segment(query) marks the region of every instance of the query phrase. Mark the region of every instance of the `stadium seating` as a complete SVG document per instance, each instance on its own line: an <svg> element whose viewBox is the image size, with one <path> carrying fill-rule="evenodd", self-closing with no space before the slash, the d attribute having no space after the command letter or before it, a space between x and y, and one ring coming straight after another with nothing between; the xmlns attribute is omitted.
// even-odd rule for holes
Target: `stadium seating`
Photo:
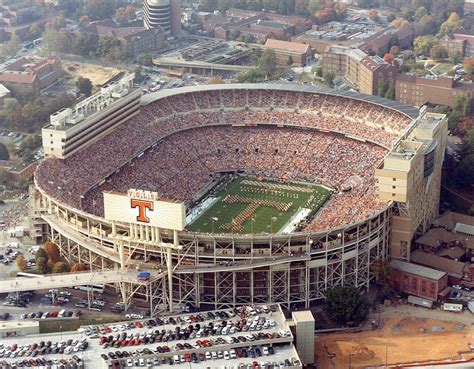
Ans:
<svg viewBox="0 0 474 369"><path fill-rule="evenodd" d="M83 150L64 160L48 158L41 162L35 176L37 185L55 199L97 215L103 215L102 190L127 191L130 187L156 191L166 198L188 201L222 170L243 169L260 175L325 183L341 192L332 198L319 217L305 227L309 230L328 228L360 219L385 205L378 202L373 191L373 176L374 168L400 133L412 121L409 117L385 107L348 98L288 91L256 89L252 90L217 90L180 94L158 100L142 107L139 115L132 118L105 137ZM362 178L362 185L347 192L342 191L344 182L353 175ZM318 130L302 130L295 127L310 127ZM345 135L363 140L353 140ZM145 151L144 156L134 159Z"/></svg>

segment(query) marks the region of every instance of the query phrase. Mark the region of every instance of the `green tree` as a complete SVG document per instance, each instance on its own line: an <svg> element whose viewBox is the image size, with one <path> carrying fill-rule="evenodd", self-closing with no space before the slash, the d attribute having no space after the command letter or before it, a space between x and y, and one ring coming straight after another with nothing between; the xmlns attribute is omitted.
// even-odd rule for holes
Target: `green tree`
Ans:
<svg viewBox="0 0 474 369"><path fill-rule="evenodd" d="M141 83L143 79L142 69L143 68L139 66L135 68L134 73L135 77L134 78L134 83L138 83L137 84Z"/></svg>
<svg viewBox="0 0 474 369"><path fill-rule="evenodd" d="M91 20L105 19L110 17L114 12L117 6L117 2L113 0L84 0L84 4L83 11L85 15L89 16Z"/></svg>
<svg viewBox="0 0 474 369"><path fill-rule="evenodd" d="M360 292L354 286L347 286L345 287L337 287L330 289L326 292L326 307L325 309L331 319L332 320L339 323L345 324L349 322L362 322L367 317L369 310L369 304L366 298L360 295Z"/></svg>
<svg viewBox="0 0 474 369"><path fill-rule="evenodd" d="M415 38L414 43L414 51L418 54L428 55L432 47L438 44L438 41L434 36L428 35L424 36L420 36Z"/></svg>
<svg viewBox="0 0 474 369"><path fill-rule="evenodd" d="M331 87L333 87L335 77L334 73L327 73L323 75L323 77L326 83Z"/></svg>
<svg viewBox="0 0 474 369"><path fill-rule="evenodd" d="M394 100L395 98L395 84L393 80L390 80L384 97L388 99L390 99Z"/></svg>
<svg viewBox="0 0 474 369"><path fill-rule="evenodd" d="M258 67L258 69L263 73L261 74L265 75L265 80L267 80L275 74L277 65L276 61L276 57L275 53L273 49L265 49L262 54L262 55L259 60Z"/></svg>
<svg viewBox="0 0 474 369"><path fill-rule="evenodd" d="M36 270L38 274L47 274L49 270L48 263L48 259L45 257L38 257L37 255L36 260Z"/></svg>
<svg viewBox="0 0 474 369"><path fill-rule="evenodd" d="M94 35L87 33L83 32L79 32L75 38L74 46L72 51L76 54L87 57L91 55L96 52L98 45L98 37Z"/></svg>
<svg viewBox="0 0 474 369"><path fill-rule="evenodd" d="M378 81L377 86L377 94L379 97L383 97L385 96L386 84L384 79L382 78L381 77Z"/></svg>
<svg viewBox="0 0 474 369"><path fill-rule="evenodd" d="M1 45L1 55L4 56L14 56L21 48L20 40L19 40L17 35L13 34L8 42L5 43Z"/></svg>
<svg viewBox="0 0 474 369"><path fill-rule="evenodd" d="M48 260L48 255L44 249L42 248L40 248L37 252L35 256L36 262L38 259L39 258L45 258L47 262Z"/></svg>
<svg viewBox="0 0 474 369"><path fill-rule="evenodd" d="M140 53L137 57L137 63L143 66L153 67L153 58L152 54L148 53Z"/></svg>
<svg viewBox="0 0 474 369"><path fill-rule="evenodd" d="M5 144L4 143L0 143L0 160L9 160L10 156L9 152Z"/></svg>
<svg viewBox="0 0 474 369"><path fill-rule="evenodd" d="M19 255L18 257L17 255L16 262L18 267L21 272L23 272L25 271L27 267L27 263L25 257L23 255Z"/></svg>
<svg viewBox="0 0 474 369"><path fill-rule="evenodd" d="M457 64L461 63L463 59L462 56L461 52L458 50L451 50L448 52L448 56L453 64Z"/></svg>
<svg viewBox="0 0 474 369"><path fill-rule="evenodd" d="M436 60L440 60L444 59L448 57L448 54L446 50L443 46L439 45L434 45L430 50L430 55L432 59Z"/></svg>
<svg viewBox="0 0 474 369"><path fill-rule="evenodd" d="M92 91L92 83L90 79L79 76L76 86L78 88L79 92L83 94L88 97L89 96L91 95Z"/></svg>
<svg viewBox="0 0 474 369"><path fill-rule="evenodd" d="M291 55L288 57L287 64L288 66L292 66L294 62L293 58Z"/></svg>
<svg viewBox="0 0 474 369"><path fill-rule="evenodd" d="M244 37L244 42L248 44L249 43L253 43L255 42L255 38L252 34L248 33L246 33Z"/></svg>
<svg viewBox="0 0 474 369"><path fill-rule="evenodd" d="M52 270L53 273L65 273L70 271L70 267L68 263L63 261L58 261L60 262L56 262L53 267Z"/></svg>
<svg viewBox="0 0 474 369"><path fill-rule="evenodd" d="M119 39L112 37L100 37L96 53L99 57L103 57L112 60L117 61L123 59L124 55L123 55L121 47L121 43Z"/></svg>

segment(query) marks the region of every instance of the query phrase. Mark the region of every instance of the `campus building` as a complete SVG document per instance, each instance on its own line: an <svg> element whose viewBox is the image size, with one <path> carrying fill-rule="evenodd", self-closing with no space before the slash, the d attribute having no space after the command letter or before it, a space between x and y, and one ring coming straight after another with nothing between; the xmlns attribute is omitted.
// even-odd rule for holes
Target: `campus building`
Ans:
<svg viewBox="0 0 474 369"><path fill-rule="evenodd" d="M181 31L181 0L143 0L144 15L143 18L145 28L149 29L161 27L166 34L179 34Z"/></svg>
<svg viewBox="0 0 474 369"><path fill-rule="evenodd" d="M419 106L429 103L441 105L454 106L456 95L464 93L474 94L474 83L461 81L455 78L446 76L421 76L405 73L407 74L398 74L396 82L396 88L395 99L400 102L412 105Z"/></svg>

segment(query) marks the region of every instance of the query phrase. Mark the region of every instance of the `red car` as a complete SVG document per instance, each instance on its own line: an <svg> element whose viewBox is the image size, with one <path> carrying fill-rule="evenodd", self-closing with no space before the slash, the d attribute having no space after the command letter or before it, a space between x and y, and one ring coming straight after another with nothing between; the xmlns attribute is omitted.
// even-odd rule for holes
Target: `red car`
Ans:
<svg viewBox="0 0 474 369"><path fill-rule="evenodd" d="M14 352L14 350L15 352L17 348L17 344L12 344L10 347L10 351Z"/></svg>
<svg viewBox="0 0 474 369"><path fill-rule="evenodd" d="M107 340L108 339L104 336L100 336L99 339L99 345L103 345Z"/></svg>
<svg viewBox="0 0 474 369"><path fill-rule="evenodd" d="M106 333L111 333L112 332L111 328L105 325L104 327L103 327Z"/></svg>
<svg viewBox="0 0 474 369"><path fill-rule="evenodd" d="M191 361L191 357L190 353L185 353L185 360L186 362L190 362Z"/></svg>
<svg viewBox="0 0 474 369"><path fill-rule="evenodd" d="M136 321L135 324L135 326L139 328L143 328L143 325L140 321Z"/></svg>
<svg viewBox="0 0 474 369"><path fill-rule="evenodd" d="M253 361L252 364L254 369L259 369L260 367L260 366L257 361Z"/></svg>

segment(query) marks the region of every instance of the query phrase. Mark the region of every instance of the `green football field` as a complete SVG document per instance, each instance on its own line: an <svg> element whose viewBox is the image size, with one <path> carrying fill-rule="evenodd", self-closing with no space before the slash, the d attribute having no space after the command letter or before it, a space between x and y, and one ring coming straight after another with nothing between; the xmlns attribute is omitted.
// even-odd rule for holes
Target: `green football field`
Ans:
<svg viewBox="0 0 474 369"><path fill-rule="evenodd" d="M298 183L283 183L266 179L258 180L253 177L240 176L223 188L217 195L218 200L187 226L188 230L197 232L216 233L276 233L285 227L293 215L297 214L302 208L311 209L312 213L316 212L331 196L331 191L321 186Z"/></svg>

